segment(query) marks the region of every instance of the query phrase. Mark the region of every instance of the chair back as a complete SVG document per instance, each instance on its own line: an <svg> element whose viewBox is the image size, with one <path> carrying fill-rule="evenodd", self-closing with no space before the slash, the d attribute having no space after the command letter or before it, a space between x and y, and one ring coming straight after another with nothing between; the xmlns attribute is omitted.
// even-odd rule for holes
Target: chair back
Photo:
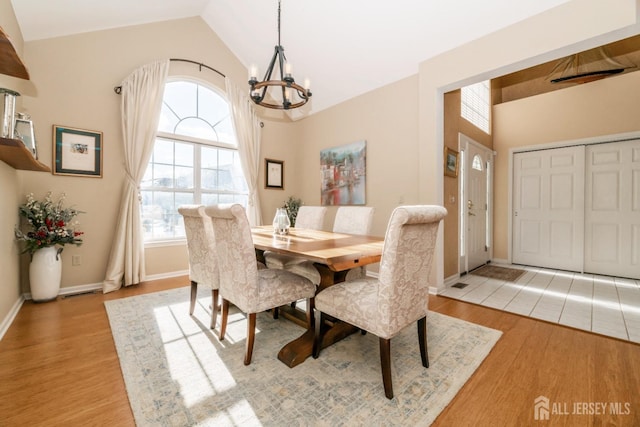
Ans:
<svg viewBox="0 0 640 427"><path fill-rule="evenodd" d="M342 206L337 209L336 215L334 221L333 232L360 235L367 235L370 233L373 222L374 207L370 207Z"/></svg>
<svg viewBox="0 0 640 427"><path fill-rule="evenodd" d="M250 225L244 208L238 204L230 205L214 205L205 207L205 213L211 218L216 244L220 274L220 292L223 298L228 300L245 312L250 312L250 308L258 299L258 272Z"/></svg>
<svg viewBox="0 0 640 427"><path fill-rule="evenodd" d="M178 208L178 211L183 217L187 241L187 247L189 259L189 276L190 280L202 285L215 289L219 289L219 281L218 262L215 247L215 241L214 234L211 222L205 214L203 205L183 205Z"/></svg>
<svg viewBox="0 0 640 427"><path fill-rule="evenodd" d="M324 223L324 218L326 214L327 208L320 206L300 206L296 217L295 228L305 229L322 230Z"/></svg>
<svg viewBox="0 0 640 427"><path fill-rule="evenodd" d="M393 211L387 228L379 272L378 311L380 324L387 329L388 336L392 336L406 326L425 316L427 314L429 278L440 220L448 213L444 207L431 205L423 206L399 206Z"/></svg>

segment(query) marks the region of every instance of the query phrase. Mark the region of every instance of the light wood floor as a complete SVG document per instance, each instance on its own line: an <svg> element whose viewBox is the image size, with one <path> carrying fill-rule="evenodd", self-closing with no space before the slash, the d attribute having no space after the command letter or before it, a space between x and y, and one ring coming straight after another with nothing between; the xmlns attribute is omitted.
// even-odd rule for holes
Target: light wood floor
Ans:
<svg viewBox="0 0 640 427"><path fill-rule="evenodd" d="M485 361L436 421L434 426L462 426L595 425L640 426L640 345L609 338L448 298L432 296L430 300L431 310L501 330L504 334ZM0 343L0 426L84 426L89 425L112 426L134 426L133 420L103 301L187 285L187 277L150 282L105 295L94 294L65 298L52 303L34 304L27 301ZM601 402L622 404L621 409L631 411L626 415L601 415L571 415L575 404L593 404ZM551 414L549 422L534 422L534 400L539 396L546 396L559 409L571 414Z"/></svg>

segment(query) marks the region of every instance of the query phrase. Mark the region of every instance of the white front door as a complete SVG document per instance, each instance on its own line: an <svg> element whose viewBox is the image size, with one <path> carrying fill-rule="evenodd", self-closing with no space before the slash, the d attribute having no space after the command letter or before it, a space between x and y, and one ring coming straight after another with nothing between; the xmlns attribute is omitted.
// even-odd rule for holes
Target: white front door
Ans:
<svg viewBox="0 0 640 427"><path fill-rule="evenodd" d="M514 153L513 202L513 229L512 258L514 263L583 272L584 224L584 146L569 147L518 153Z"/></svg>
<svg viewBox="0 0 640 427"><path fill-rule="evenodd" d="M490 238L491 228L490 218L492 218L490 200L493 152L489 149L461 134L459 140L463 158L461 183L462 187L460 192L461 226L462 231L461 248L462 260L460 268L461 272L467 272L487 263L491 258L491 242Z"/></svg>
<svg viewBox="0 0 640 427"><path fill-rule="evenodd" d="M585 271L593 273L634 278L640 278L640 140L619 142L587 146L586 167L585 230Z"/></svg>

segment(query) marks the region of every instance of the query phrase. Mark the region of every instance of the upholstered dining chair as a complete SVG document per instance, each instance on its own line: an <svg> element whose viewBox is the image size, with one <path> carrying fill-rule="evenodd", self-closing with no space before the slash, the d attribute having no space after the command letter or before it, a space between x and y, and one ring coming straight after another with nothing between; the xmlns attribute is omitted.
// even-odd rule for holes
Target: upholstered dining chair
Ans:
<svg viewBox="0 0 640 427"><path fill-rule="evenodd" d="M333 232L338 233L361 235L368 235L371 230L375 208L363 206L342 206L337 209L333 227ZM283 268L296 274L301 275L309 279L317 285L320 283L321 278L320 274L312 262L308 260L302 260L302 262L291 262L285 263L282 267L274 266L274 268ZM353 280L366 277L366 267L363 266L354 268L348 271L344 280Z"/></svg>
<svg viewBox="0 0 640 427"><path fill-rule="evenodd" d="M189 276L191 284L190 306L189 314L193 315L196 302L198 284L212 289L212 310L210 328L215 328L219 305L218 300L219 281L217 256L215 250L215 241L211 222L205 214L203 205L184 205L179 207L178 211L183 217L187 241L187 247L189 259Z"/></svg>
<svg viewBox="0 0 640 427"><path fill-rule="evenodd" d="M346 322L379 337L380 357L385 394L387 398L393 399L393 392L391 372L390 340L407 326L417 321L419 347L423 366L428 367L426 316L428 309L428 281L440 220L448 213L442 206L399 206L393 211L386 232L378 279L368 278L345 282L326 288L317 294L315 300L315 335L313 351L314 358L320 356L323 318L327 315Z"/></svg>
<svg viewBox="0 0 640 427"><path fill-rule="evenodd" d="M248 366L251 362L255 336L256 313L281 306L302 299L307 299L307 320L309 329L313 327L313 313L315 286L307 279L284 270L257 268L255 252L251 234L251 229L244 209L240 204L206 206L205 213L211 218L216 244L220 277L220 293L222 304L220 339L224 340L230 303L234 304L247 315L247 337L244 364Z"/></svg>
<svg viewBox="0 0 640 427"><path fill-rule="evenodd" d="M268 268L283 269L292 271L297 274L300 274L312 281L317 286L320 282L320 275L315 268L310 269L306 266L300 268L295 265L309 262L303 258L291 256L269 251L264 252L265 263ZM304 205L299 208L296 219L295 226L296 229L302 229L321 230L323 226L327 208L320 206L308 206Z"/></svg>

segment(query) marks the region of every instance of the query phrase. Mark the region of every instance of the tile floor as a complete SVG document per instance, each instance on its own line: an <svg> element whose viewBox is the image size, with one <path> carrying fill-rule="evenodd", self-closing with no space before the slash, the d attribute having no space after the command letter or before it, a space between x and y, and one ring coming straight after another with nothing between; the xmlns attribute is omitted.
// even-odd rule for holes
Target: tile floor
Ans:
<svg viewBox="0 0 640 427"><path fill-rule="evenodd" d="M462 289L449 287L438 295L445 296L534 318L625 340L640 343L640 280L636 280L570 272L515 265L511 266L492 264L497 266L524 269L525 273L514 282L507 282L475 275L471 273L461 277L457 282L469 284Z"/></svg>

